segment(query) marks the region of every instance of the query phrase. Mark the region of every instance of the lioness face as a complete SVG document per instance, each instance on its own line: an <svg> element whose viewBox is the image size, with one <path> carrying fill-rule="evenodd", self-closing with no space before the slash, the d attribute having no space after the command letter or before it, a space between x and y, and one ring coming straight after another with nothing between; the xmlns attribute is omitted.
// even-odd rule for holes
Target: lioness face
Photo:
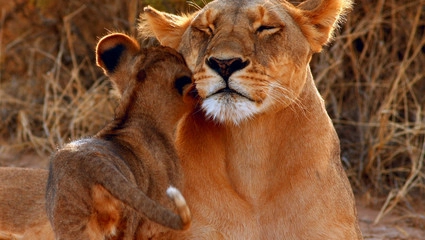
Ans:
<svg viewBox="0 0 425 240"><path fill-rule="evenodd" d="M259 113L273 109L281 109L295 102L303 86L306 72L305 67L309 60L311 55L308 42L299 28L285 9L272 2L245 1L241 4L234 1L215 1L208 5L194 17L190 26L183 36L179 49L185 57L194 74L194 81L200 96L203 100L202 107L208 116L221 122L232 122L236 124Z"/></svg>
<svg viewBox="0 0 425 240"><path fill-rule="evenodd" d="M189 17L173 15L159 12L149 7L145 9L147 24L141 24L141 34L154 34L162 44L175 48L183 54L188 65L194 73L194 82L202 101L202 107L207 115L220 122L231 122L236 124L262 113L281 110L292 104L298 104L300 95L306 80L306 75L309 70L308 64L314 52L319 52L328 41L335 27L342 12L350 7L351 1L329 0L307 0L297 6L282 0L225 0L209 2L205 7Z"/></svg>

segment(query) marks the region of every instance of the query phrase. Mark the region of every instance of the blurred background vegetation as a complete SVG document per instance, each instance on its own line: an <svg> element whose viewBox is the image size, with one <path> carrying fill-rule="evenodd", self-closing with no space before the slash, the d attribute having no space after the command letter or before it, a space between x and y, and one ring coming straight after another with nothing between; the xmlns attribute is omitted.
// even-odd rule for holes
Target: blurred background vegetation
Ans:
<svg viewBox="0 0 425 240"><path fill-rule="evenodd" d="M328 110L334 122L341 140L342 160L357 196L372 205L381 207L382 215L397 206L414 213L413 203L425 196L425 169L424 165L425 149L425 0L357 0L353 10L335 40L320 54L315 55L311 64L319 89L326 101ZM95 133L111 118L115 104L110 89L109 83L95 64L94 48L98 39L110 31L122 31L135 36L138 15L145 5L151 5L158 9L175 13L187 12L196 10L195 5L204 6L207 0L194 1L190 4L183 0L154 0L148 1L92 0L57 1L53 0L0 0L0 166L10 165L46 168L49 154L64 143L77 138ZM30 159L22 161L29 153Z"/></svg>

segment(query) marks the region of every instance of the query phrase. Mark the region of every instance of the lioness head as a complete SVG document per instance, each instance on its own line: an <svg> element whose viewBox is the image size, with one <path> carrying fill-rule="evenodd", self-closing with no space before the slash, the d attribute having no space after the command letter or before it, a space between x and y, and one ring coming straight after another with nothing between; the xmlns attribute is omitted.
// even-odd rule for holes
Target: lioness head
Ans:
<svg viewBox="0 0 425 240"><path fill-rule="evenodd" d="M178 16L160 12L150 7L145 8L144 20L140 26L140 32L143 36L154 35L164 45L172 47L182 53L194 75L194 82L202 100L202 107L207 115L220 122L232 122L236 124L255 115L271 111L277 111L296 103L309 73L308 64L313 53L321 51L322 47L329 41L341 15L351 4L351 0L307 0L297 6L283 0L217 0L207 4L204 8L189 16Z"/></svg>
<svg viewBox="0 0 425 240"><path fill-rule="evenodd" d="M157 119L167 120L167 124L176 122L183 114L189 110L193 100L189 95L192 83L192 74L186 65L182 56L174 50L168 47L153 47L148 49L142 48L136 40L124 34L114 33L104 37L99 41L96 49L97 63L110 78L121 98L120 105L117 114L121 117L129 117L128 112L135 116L142 114L148 115Z"/></svg>

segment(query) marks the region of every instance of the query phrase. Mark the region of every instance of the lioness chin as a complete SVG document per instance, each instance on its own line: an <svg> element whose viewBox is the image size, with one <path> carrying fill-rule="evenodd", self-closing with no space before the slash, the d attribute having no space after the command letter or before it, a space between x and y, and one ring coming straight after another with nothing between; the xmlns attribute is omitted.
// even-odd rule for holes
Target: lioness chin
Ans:
<svg viewBox="0 0 425 240"><path fill-rule="evenodd" d="M158 11L150 7L145 8L139 29L142 37L156 37L161 44L171 47L181 52L194 75L194 83L201 99L201 105L184 117L179 126L176 143L182 162L185 189L183 193L191 207L193 218L191 230L180 234L179 239L336 239L362 239L358 224L353 193L341 163L339 141L322 99L315 85L309 66L312 55L321 51L323 46L329 42L343 14L350 9L352 2L348 0L307 0L296 6L284 0L215 0L191 15L178 16Z"/></svg>

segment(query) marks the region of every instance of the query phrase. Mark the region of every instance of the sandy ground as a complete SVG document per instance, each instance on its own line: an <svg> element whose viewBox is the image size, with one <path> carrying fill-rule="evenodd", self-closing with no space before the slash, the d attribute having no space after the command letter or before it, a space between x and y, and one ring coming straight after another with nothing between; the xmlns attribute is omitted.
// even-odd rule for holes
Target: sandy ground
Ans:
<svg viewBox="0 0 425 240"><path fill-rule="evenodd" d="M383 218L379 223L373 224L374 221L379 212L379 210L364 206L359 203L357 204L360 226L363 236L365 240L425 240L425 227L423 223L425 223L425 214L423 211L421 214L424 219L422 219L422 225L418 224L416 226L402 216L395 213L391 213Z"/></svg>
<svg viewBox="0 0 425 240"><path fill-rule="evenodd" d="M424 211L415 213L420 219L419 223L413 223L405 216L392 212L384 217L379 223L373 224L374 221L379 212L379 209L375 209L364 204L359 200L357 204L360 226L365 240L425 240L425 206L420 208ZM48 157L44 158L40 157L35 154L26 154L18 156L11 154L0 153L0 166L26 167L39 168L47 168L48 164Z"/></svg>

